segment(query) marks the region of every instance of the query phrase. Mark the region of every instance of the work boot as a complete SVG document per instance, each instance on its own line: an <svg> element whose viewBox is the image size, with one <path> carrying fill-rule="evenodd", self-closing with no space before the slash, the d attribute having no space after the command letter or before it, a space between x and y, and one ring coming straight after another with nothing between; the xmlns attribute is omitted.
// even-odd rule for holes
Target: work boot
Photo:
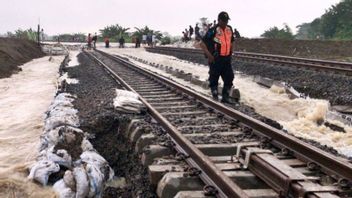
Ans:
<svg viewBox="0 0 352 198"><path fill-rule="evenodd" d="M230 103L230 97L229 96L230 88L226 87L224 87L222 91L222 97L221 102L224 103Z"/></svg>
<svg viewBox="0 0 352 198"><path fill-rule="evenodd" d="M216 88L211 88L211 93L214 100L218 100L218 89Z"/></svg>

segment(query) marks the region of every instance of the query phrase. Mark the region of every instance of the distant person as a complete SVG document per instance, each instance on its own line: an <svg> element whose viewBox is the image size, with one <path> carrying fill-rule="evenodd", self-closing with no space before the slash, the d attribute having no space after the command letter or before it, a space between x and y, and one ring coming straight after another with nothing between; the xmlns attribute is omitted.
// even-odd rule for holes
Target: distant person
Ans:
<svg viewBox="0 0 352 198"><path fill-rule="evenodd" d="M152 37L152 47L155 47L156 45L156 35L153 34Z"/></svg>
<svg viewBox="0 0 352 198"><path fill-rule="evenodd" d="M187 42L189 39L189 31L186 27L185 31L186 37L185 36Z"/></svg>
<svg viewBox="0 0 352 198"><path fill-rule="evenodd" d="M240 34L237 29L234 29L234 32L235 38L241 38Z"/></svg>
<svg viewBox="0 0 352 198"><path fill-rule="evenodd" d="M106 49L107 48L109 48L109 42L110 42L108 37L105 37L104 40Z"/></svg>
<svg viewBox="0 0 352 198"><path fill-rule="evenodd" d="M125 41L123 37L120 37L119 42L119 48L124 48L124 45Z"/></svg>
<svg viewBox="0 0 352 198"><path fill-rule="evenodd" d="M139 37L136 37L135 42L135 48L139 48L140 46L140 42L141 44Z"/></svg>
<svg viewBox="0 0 352 198"><path fill-rule="evenodd" d="M194 31L193 27L190 25L189 28L189 39L191 39Z"/></svg>
<svg viewBox="0 0 352 198"><path fill-rule="evenodd" d="M195 38L198 42L199 41L201 37L200 34L200 28L198 27L198 23L197 23L194 29L195 29Z"/></svg>
<svg viewBox="0 0 352 198"><path fill-rule="evenodd" d="M208 25L205 23L202 24L202 30L201 28L200 34L201 38L205 36L205 34L208 30Z"/></svg>
<svg viewBox="0 0 352 198"><path fill-rule="evenodd" d="M96 34L92 37L93 45L94 50L96 47L97 37L97 33L94 33Z"/></svg>
<svg viewBox="0 0 352 198"><path fill-rule="evenodd" d="M41 40L43 43L45 39L44 30L44 29L42 27L40 34Z"/></svg>
<svg viewBox="0 0 352 198"><path fill-rule="evenodd" d="M216 26L209 29L203 38L200 45L205 54L208 59L209 67L209 86L211 90L212 97L216 100L218 100L218 83L220 75L224 83L222 93L222 97L221 102L228 103L230 102L229 97L229 93L231 88L233 84L234 75L231 63L231 61L234 43L234 38L233 31L232 27L228 25L229 15L225 12L220 12L218 16L218 22Z"/></svg>
<svg viewBox="0 0 352 198"><path fill-rule="evenodd" d="M213 23L209 23L211 24L207 24L207 29L206 27L207 31L211 28L216 26L213 26ZM215 23L215 25L216 25L216 24Z"/></svg>
<svg viewBox="0 0 352 198"><path fill-rule="evenodd" d="M182 37L183 42L187 42L188 40L188 33L184 31L182 32L183 36L183 39Z"/></svg>
<svg viewBox="0 0 352 198"><path fill-rule="evenodd" d="M152 35L153 34L149 33L147 35L147 44L148 46L152 46Z"/></svg>
<svg viewBox="0 0 352 198"><path fill-rule="evenodd" d="M215 27L217 25L216 20L214 20L212 26L213 27Z"/></svg>
<svg viewBox="0 0 352 198"><path fill-rule="evenodd" d="M145 45L146 45L147 39L147 35L142 35L142 44Z"/></svg>
<svg viewBox="0 0 352 198"><path fill-rule="evenodd" d="M90 33L89 32L87 40L88 44L88 49L91 49L92 45L92 38Z"/></svg>

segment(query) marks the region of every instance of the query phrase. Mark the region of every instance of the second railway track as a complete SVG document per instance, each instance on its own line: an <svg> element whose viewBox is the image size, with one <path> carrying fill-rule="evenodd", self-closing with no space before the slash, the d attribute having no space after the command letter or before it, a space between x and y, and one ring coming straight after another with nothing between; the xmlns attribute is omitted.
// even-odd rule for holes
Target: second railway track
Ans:
<svg viewBox="0 0 352 198"><path fill-rule="evenodd" d="M332 73L336 73L351 76L352 74L352 63L347 62L343 62L323 60L302 58L286 56L266 54L245 52L234 52L233 57L236 61L251 62L256 62L277 65L281 65L297 67L305 69L310 69L314 70L327 72ZM156 47L154 48L147 48L147 50L151 52L164 53L172 55L173 53L188 54L193 54L198 56L205 57L202 51L198 49L183 48L167 47Z"/></svg>
<svg viewBox="0 0 352 198"><path fill-rule="evenodd" d="M147 107L150 114L163 128L167 133L172 141L165 146L158 145L156 136L152 134L144 134L144 141L152 143L143 155L144 164L149 166L151 177L158 178L165 174L163 181L153 182L158 185L157 190L160 197L174 196L175 194L168 194L165 189L168 181L165 176L174 172L181 172L180 177L200 178L203 183L194 186L190 189L179 189L178 191L192 190L192 192L180 192L184 197L188 195L201 196L210 195L220 197L328 197L351 197L352 164L346 160L338 158L287 134L212 100L170 80L152 73L139 67L120 57L114 56L101 52L85 52L90 57L105 68L121 84L128 90L138 93L142 101ZM171 159L172 165L156 165L152 163L155 158L170 155L170 148L176 151L174 159L183 159L187 165ZM183 166L189 167L184 175Z"/></svg>

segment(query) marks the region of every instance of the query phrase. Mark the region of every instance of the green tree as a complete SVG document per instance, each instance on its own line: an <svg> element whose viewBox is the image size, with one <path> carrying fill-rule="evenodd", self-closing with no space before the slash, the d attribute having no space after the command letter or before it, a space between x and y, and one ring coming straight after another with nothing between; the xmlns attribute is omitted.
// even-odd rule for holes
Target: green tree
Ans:
<svg viewBox="0 0 352 198"><path fill-rule="evenodd" d="M164 35L163 36L160 41L161 41L161 45L164 45L171 44L172 38L172 36L166 32L162 34Z"/></svg>
<svg viewBox="0 0 352 198"><path fill-rule="evenodd" d="M320 17L307 24L305 23L298 26L299 30L298 31L299 34L296 36L300 37L301 35L300 33L305 31L306 28L308 31L308 39L314 39L318 38L323 39L336 39L340 40L345 39L352 39L352 0L344 0L339 3L335 5L330 8Z"/></svg>
<svg viewBox="0 0 352 198"><path fill-rule="evenodd" d="M13 38L28 39L28 40L37 41L37 32L30 28L26 30L18 29L17 31L16 29L14 33L11 32L7 32L7 36Z"/></svg>
<svg viewBox="0 0 352 198"><path fill-rule="evenodd" d="M163 36L163 35L160 31L156 31L151 29L147 26L146 26L142 28L139 28L135 27L136 31L133 34L134 37L137 37L141 39L143 35L155 35L156 37L156 39L161 40Z"/></svg>
<svg viewBox="0 0 352 198"><path fill-rule="evenodd" d="M120 37L124 37L126 39L128 37L128 33L126 32L131 28L125 28L117 24L116 25L112 25L104 27L104 28L99 30L103 38L110 38L110 41L117 41Z"/></svg>
<svg viewBox="0 0 352 198"><path fill-rule="evenodd" d="M287 24L284 24L284 28L280 29L279 28L275 26L271 28L268 29L270 30L266 30L261 36L265 38L278 39L294 39L294 38L293 34L291 30Z"/></svg>
<svg viewBox="0 0 352 198"><path fill-rule="evenodd" d="M86 40L86 35L82 33L66 33L62 34L53 36L53 41L57 41L58 39L59 38L60 38L60 42L85 42Z"/></svg>

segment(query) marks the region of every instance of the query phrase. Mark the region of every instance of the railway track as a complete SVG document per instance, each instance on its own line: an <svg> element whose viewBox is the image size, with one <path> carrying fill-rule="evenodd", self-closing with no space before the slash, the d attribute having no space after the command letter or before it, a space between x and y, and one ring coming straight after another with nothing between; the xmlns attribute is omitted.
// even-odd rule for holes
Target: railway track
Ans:
<svg viewBox="0 0 352 198"><path fill-rule="evenodd" d="M322 60L301 58L285 56L255 53L243 52L234 52L233 57L235 60L245 62L255 62L278 65L291 66L307 69L311 69L321 71L336 73L347 75L352 75L352 63ZM156 47L154 48L147 48L148 51L153 52L171 54L179 53L182 54L193 54L197 56L204 57L204 55L202 51L198 49L181 48L169 47Z"/></svg>
<svg viewBox="0 0 352 198"><path fill-rule="evenodd" d="M156 185L158 196L163 197L172 197L176 195L180 197L203 197L207 195L219 197L330 197L351 196L352 164L346 160L336 157L299 140L283 132L251 118L233 109L212 100L170 80L143 69L118 56L113 56L103 52L97 51L84 53L106 69L116 80L128 90L138 93L142 102L146 105L149 114L163 127L171 141L160 142L154 133L138 134L132 130L132 135L139 151L143 151L142 161L149 168L151 183Z"/></svg>

